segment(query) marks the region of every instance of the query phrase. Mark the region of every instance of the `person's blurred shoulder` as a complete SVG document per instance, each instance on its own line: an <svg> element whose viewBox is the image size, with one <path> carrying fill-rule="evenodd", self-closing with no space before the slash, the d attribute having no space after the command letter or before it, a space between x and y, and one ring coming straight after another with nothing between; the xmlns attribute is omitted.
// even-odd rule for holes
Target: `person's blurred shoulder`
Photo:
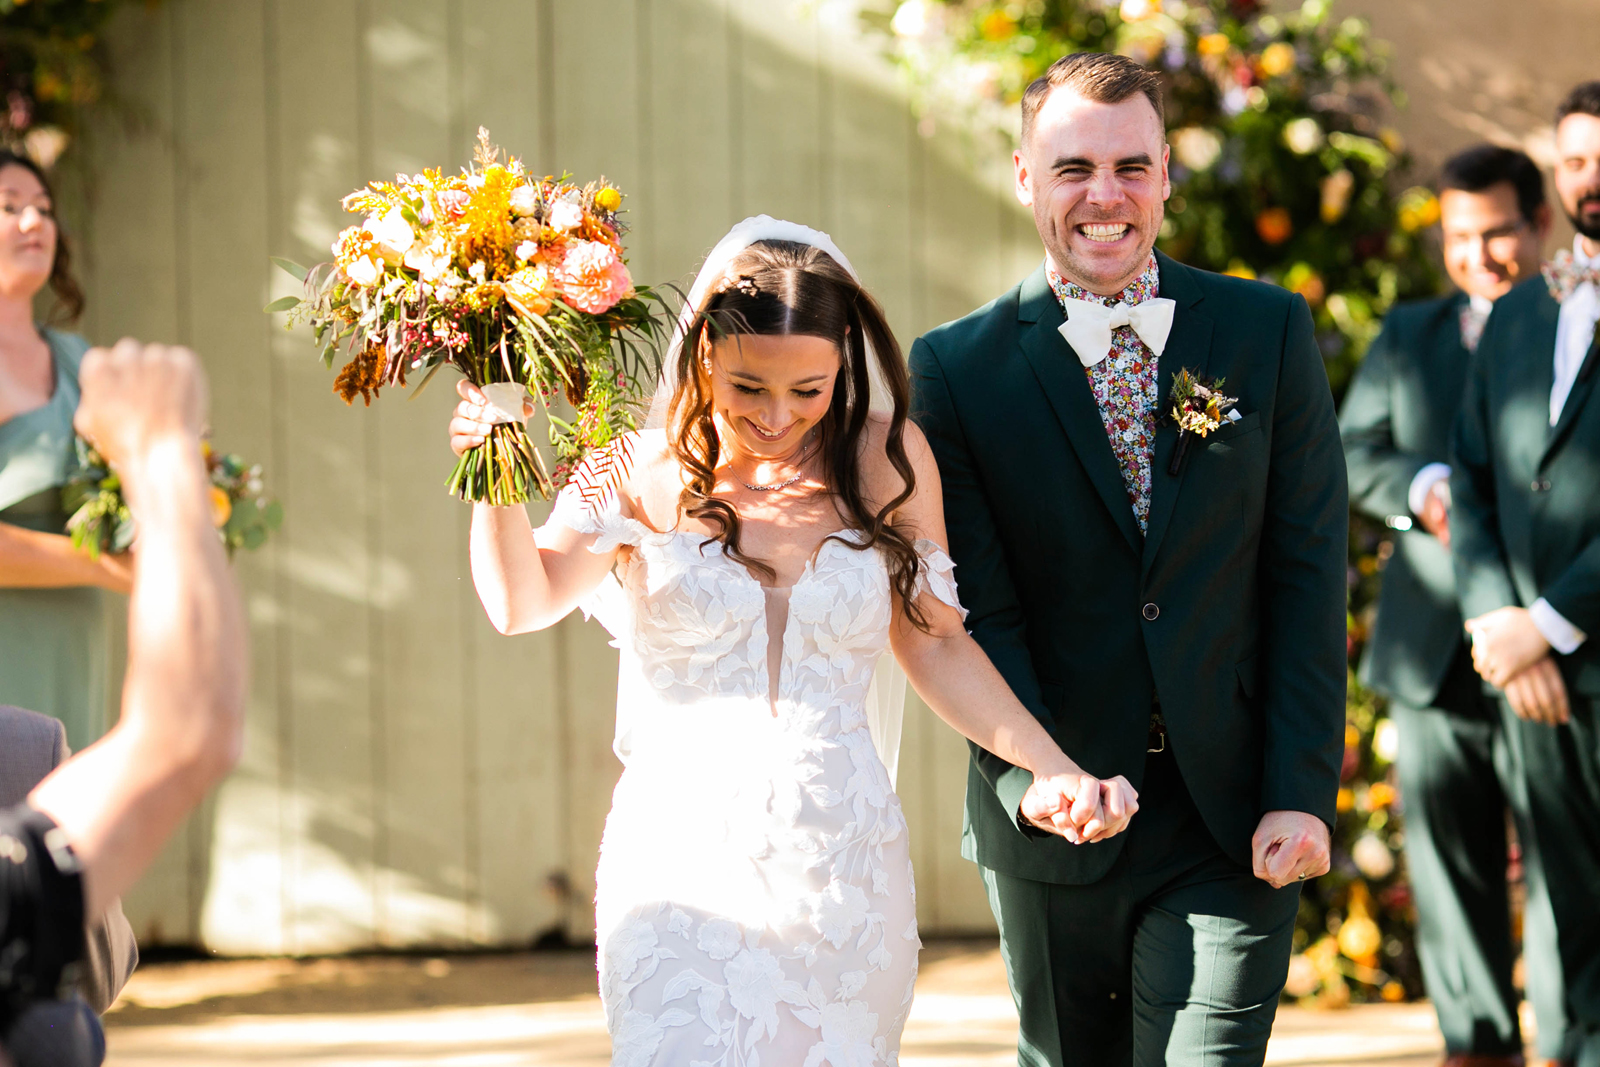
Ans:
<svg viewBox="0 0 1600 1067"><path fill-rule="evenodd" d="M35 785L70 755L63 724L53 717L11 706L0 706L0 808L7 808L22 802Z"/></svg>

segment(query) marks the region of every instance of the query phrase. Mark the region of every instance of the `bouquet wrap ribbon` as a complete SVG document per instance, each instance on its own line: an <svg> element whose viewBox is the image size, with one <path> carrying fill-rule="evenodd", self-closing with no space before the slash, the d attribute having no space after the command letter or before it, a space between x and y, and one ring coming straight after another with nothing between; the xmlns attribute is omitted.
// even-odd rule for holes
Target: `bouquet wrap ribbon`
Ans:
<svg viewBox="0 0 1600 1067"><path fill-rule="evenodd" d="M509 423L522 425L527 421L524 415L524 401L530 395L525 385L518 383L491 383L479 387L486 398L486 415L493 424Z"/></svg>

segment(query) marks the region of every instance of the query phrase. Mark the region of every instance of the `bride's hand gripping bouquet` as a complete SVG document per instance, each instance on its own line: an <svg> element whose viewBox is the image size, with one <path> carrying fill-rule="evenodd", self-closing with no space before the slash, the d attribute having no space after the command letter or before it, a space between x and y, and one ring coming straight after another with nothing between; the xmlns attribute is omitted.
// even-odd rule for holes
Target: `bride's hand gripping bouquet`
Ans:
<svg viewBox="0 0 1600 1067"><path fill-rule="evenodd" d="M475 164L452 177L435 170L372 184L345 197L345 210L365 214L364 221L343 231L333 246L334 260L309 270L283 260L275 261L305 282L306 298L286 297L267 306L311 325L328 367L341 349L349 356L333 387L348 405L359 394L368 405L383 385L407 385L408 375L422 375L419 390L442 366L454 367L487 396L499 419L483 443L462 454L446 485L461 499L505 507L554 494L586 453L637 427L642 410L658 379L659 350L672 317L657 292L634 284L625 264L620 190L602 181L580 186L567 179L530 177L516 158L503 161L481 128ZM557 465L548 473L522 421L528 396L546 409ZM563 399L572 407L571 419L549 409Z"/></svg>

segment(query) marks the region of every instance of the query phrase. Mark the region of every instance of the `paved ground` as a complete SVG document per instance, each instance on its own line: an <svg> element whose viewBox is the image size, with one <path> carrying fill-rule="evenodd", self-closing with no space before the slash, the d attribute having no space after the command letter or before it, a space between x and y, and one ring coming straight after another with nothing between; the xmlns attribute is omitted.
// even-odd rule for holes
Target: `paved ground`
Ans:
<svg viewBox="0 0 1600 1067"><path fill-rule="evenodd" d="M109 1017L110 1067L222 1067L226 1065L335 1067L605 1067L609 1050L594 985L592 955L574 953L459 956L438 958L386 957L307 961L261 960L150 965L140 970ZM903 1067L1009 1067L1015 1063L1016 1020L997 951L991 944L951 942L931 944L924 952L915 1006L902 1048ZM1441 1057L1430 1007L1423 1005L1366 1006L1335 1013L1281 1009L1267 1062L1275 1067L1432 1067Z"/></svg>

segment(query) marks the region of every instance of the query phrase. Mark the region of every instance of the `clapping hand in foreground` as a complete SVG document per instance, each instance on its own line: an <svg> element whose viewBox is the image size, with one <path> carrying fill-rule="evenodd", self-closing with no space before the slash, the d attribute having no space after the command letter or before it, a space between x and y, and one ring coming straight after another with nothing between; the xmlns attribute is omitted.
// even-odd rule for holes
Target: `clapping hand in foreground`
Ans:
<svg viewBox="0 0 1600 1067"><path fill-rule="evenodd" d="M1139 807L1137 793L1123 775L1103 781L1080 771L1037 777L1021 802L1021 814L1033 826L1062 837L1075 844L1091 843L1107 839L1125 830Z"/></svg>

